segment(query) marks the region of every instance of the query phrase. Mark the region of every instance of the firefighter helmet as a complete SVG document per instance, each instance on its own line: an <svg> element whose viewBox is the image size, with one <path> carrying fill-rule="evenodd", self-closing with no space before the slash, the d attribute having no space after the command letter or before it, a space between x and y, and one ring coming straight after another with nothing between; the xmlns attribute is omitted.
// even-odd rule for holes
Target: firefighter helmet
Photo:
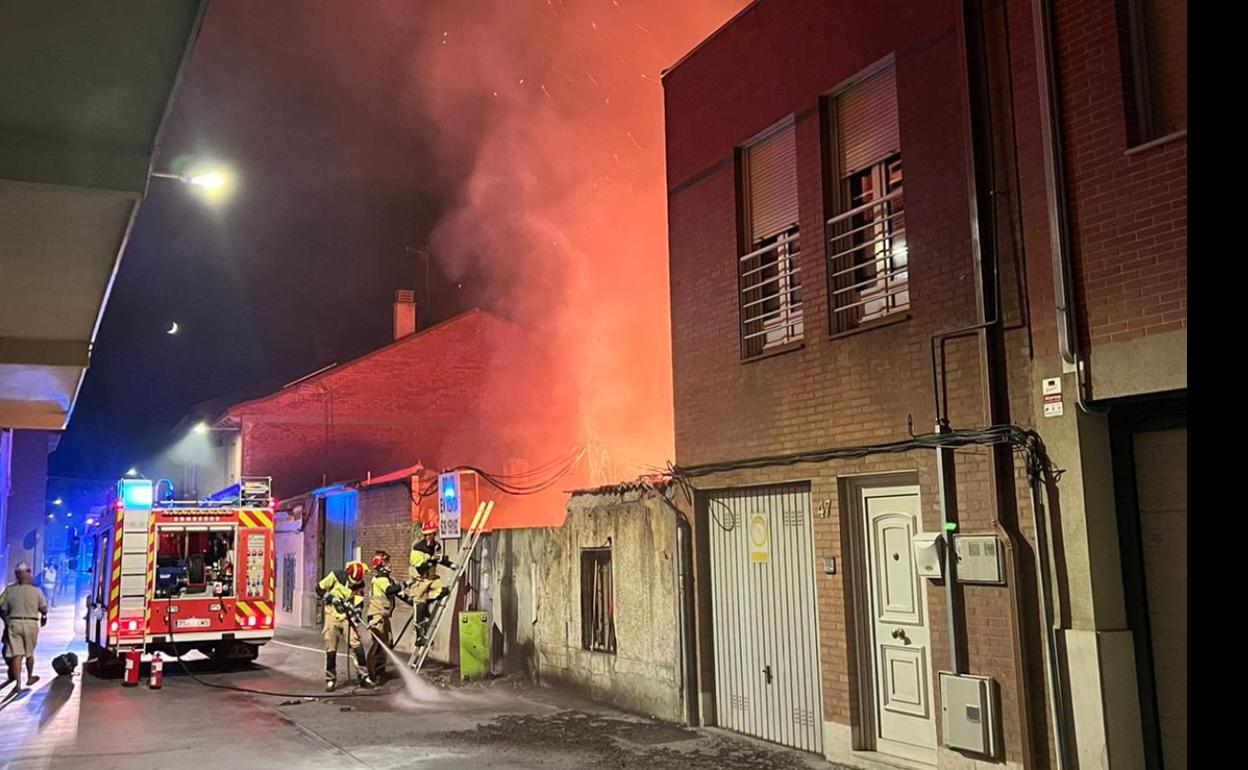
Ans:
<svg viewBox="0 0 1248 770"><path fill-rule="evenodd" d="M348 582L352 587L362 585L364 580L366 569L365 565L359 561L351 561L345 565L345 571Z"/></svg>
<svg viewBox="0 0 1248 770"><path fill-rule="evenodd" d="M423 535L438 534L438 526L433 523L427 522L422 526L421 532Z"/></svg>
<svg viewBox="0 0 1248 770"><path fill-rule="evenodd" d="M371 562L372 569L377 570L388 567L390 560L390 556L385 550L377 550L374 555Z"/></svg>

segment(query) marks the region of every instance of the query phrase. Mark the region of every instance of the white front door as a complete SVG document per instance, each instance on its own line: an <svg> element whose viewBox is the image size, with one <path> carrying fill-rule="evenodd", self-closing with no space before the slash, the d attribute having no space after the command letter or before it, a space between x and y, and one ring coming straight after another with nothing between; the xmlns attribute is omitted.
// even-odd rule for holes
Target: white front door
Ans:
<svg viewBox="0 0 1248 770"><path fill-rule="evenodd" d="M935 761L936 733L932 686L930 631L927 620L926 587L916 570L911 541L921 528L918 487L862 487L860 502L865 519L865 540L872 633L872 654L877 750L918 760Z"/></svg>

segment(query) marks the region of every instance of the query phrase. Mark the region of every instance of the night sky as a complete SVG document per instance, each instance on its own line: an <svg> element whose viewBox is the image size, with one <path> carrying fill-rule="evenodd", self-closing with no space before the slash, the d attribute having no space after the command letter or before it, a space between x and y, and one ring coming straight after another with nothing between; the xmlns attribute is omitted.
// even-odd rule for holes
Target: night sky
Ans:
<svg viewBox="0 0 1248 770"><path fill-rule="evenodd" d="M234 169L239 181L233 197L214 209L177 181L153 179L126 250L70 427L51 458L52 494L75 479L112 480L175 441L172 431L197 402L254 397L333 361L343 362L390 341L393 290L415 288L420 329L477 305L527 324L563 351L563 372L579 385L578 412L584 434L626 456L661 465L673 453L661 72L743 6L747 0L271 0L213 0L172 111L155 170L181 173L188 162L220 160ZM429 286L421 249L432 252ZM174 320L182 332L164 334Z"/></svg>
<svg viewBox="0 0 1248 770"><path fill-rule="evenodd" d="M389 341L393 289L418 289L423 326L463 309L456 284L445 285L435 273L432 308L425 306L424 268L413 249L424 244L445 200L454 196L456 169L433 163L420 117L399 94L408 76L403 65L419 35L400 34L390 20L347 10L360 4L269 1L264 3L214 2L211 7L167 126L156 170L175 167L187 158L219 158L235 169L240 179L234 195L220 207L208 207L190 187L154 178L126 250L71 424L50 462L53 476L111 479L169 440L169 432L194 403L227 395L259 381L299 374L322 365L317 349L342 361ZM412 4L412 32L420 33L419 4ZM182 326L178 336L164 333L174 319Z"/></svg>

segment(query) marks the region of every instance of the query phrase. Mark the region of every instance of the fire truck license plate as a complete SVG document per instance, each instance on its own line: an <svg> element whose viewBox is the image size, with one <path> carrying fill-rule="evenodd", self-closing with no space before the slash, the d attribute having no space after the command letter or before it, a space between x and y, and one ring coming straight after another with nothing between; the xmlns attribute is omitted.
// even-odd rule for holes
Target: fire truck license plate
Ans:
<svg viewBox="0 0 1248 770"><path fill-rule="evenodd" d="M176 621L176 628L201 628L208 627L210 623L209 619L192 618L187 619L180 619Z"/></svg>

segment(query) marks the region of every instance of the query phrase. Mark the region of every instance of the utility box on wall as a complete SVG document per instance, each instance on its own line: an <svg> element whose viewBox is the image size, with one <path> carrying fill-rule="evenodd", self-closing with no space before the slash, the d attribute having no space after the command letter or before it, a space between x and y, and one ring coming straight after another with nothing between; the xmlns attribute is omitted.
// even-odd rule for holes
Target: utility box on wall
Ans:
<svg viewBox="0 0 1248 770"><path fill-rule="evenodd" d="M479 680L485 678L490 669L490 654L489 643L490 639L487 613L482 611L473 612L463 611L458 614L459 625L460 676L462 681Z"/></svg>
<svg viewBox="0 0 1248 770"><path fill-rule="evenodd" d="M958 582L997 585L1004 584L1002 556L999 540L995 535L954 535L954 546L957 563L957 574Z"/></svg>
<svg viewBox="0 0 1248 770"><path fill-rule="evenodd" d="M944 744L950 748L991 757L997 756L997 702L993 680L987 677L953 674L946 672L939 672Z"/></svg>

